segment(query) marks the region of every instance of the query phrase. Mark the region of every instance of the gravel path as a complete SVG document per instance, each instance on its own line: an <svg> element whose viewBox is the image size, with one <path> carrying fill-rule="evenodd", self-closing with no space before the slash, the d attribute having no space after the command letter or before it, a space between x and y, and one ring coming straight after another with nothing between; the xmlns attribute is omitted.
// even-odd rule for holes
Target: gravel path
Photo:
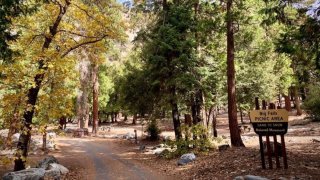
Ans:
<svg viewBox="0 0 320 180"><path fill-rule="evenodd" d="M130 154L126 151L125 147L121 147L109 139L90 138L82 139L74 138L76 139L68 139L66 138L57 140L60 145L61 151L60 158L58 155L58 159L60 159L66 163L67 168L70 161L78 161L76 162L72 162L79 166L85 167L83 170L81 179L111 180L116 179L140 180L149 179L155 180L160 179L168 179L168 177L163 176L152 170L136 162ZM66 158L72 156L78 158L70 159Z"/></svg>

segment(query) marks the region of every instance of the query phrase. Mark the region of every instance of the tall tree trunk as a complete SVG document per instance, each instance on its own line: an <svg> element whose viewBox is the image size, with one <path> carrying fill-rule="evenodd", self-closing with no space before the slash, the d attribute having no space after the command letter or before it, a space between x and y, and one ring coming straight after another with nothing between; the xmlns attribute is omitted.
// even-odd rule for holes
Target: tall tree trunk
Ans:
<svg viewBox="0 0 320 180"><path fill-rule="evenodd" d="M114 112L111 112L111 122L114 123L115 121L115 116Z"/></svg>
<svg viewBox="0 0 320 180"><path fill-rule="evenodd" d="M236 96L235 83L235 75L234 54L234 38L233 19L232 6L233 0L228 0L227 3L227 73L228 95L228 109L229 125L231 141L231 145L237 147L241 146L245 146L244 145L241 138L237 120Z"/></svg>
<svg viewBox="0 0 320 180"><path fill-rule="evenodd" d="M43 151L46 151L47 137L47 127L45 124L43 132L43 139L42 137L43 141L42 146Z"/></svg>
<svg viewBox="0 0 320 180"><path fill-rule="evenodd" d="M94 64L93 66L92 73L93 91L93 124L92 133L97 134L98 128L98 111L99 113L98 105L99 107L98 101L99 89L98 72L99 68L98 64Z"/></svg>
<svg viewBox="0 0 320 180"><path fill-rule="evenodd" d="M137 120L137 114L135 113L134 112L132 124L135 125Z"/></svg>
<svg viewBox="0 0 320 180"><path fill-rule="evenodd" d="M217 122L218 108L215 106L212 113L212 126L213 136L216 137L218 136L217 131L217 127L216 129L217 125Z"/></svg>
<svg viewBox="0 0 320 180"><path fill-rule="evenodd" d="M291 104L290 97L286 95L283 95L283 96L285 99L285 108L289 113L291 110Z"/></svg>
<svg viewBox="0 0 320 180"><path fill-rule="evenodd" d="M305 100L307 95L306 90L306 89L307 88L304 87L300 88L300 90L302 101L304 101Z"/></svg>
<svg viewBox="0 0 320 180"><path fill-rule="evenodd" d="M84 52L86 51L82 51L83 54L85 58L81 59L80 63L79 61L80 82L80 89L77 96L77 112L78 126L81 128L88 128L89 120L89 107L88 98L89 90L90 86L87 85L91 83L87 83L90 82L90 62L86 53Z"/></svg>
<svg viewBox="0 0 320 180"><path fill-rule="evenodd" d="M206 121L206 128L209 129L211 116L214 114L212 114L213 110L213 106L211 106L208 111L206 107L205 109L206 113L206 119L205 117Z"/></svg>
<svg viewBox="0 0 320 180"><path fill-rule="evenodd" d="M302 112L300 104L299 96L298 91L298 87L296 86L293 87L294 94L294 98L296 110L297 110L296 115L298 116L302 115Z"/></svg>
<svg viewBox="0 0 320 180"><path fill-rule="evenodd" d="M37 74L34 78L34 82L35 86L31 87L28 91L27 98L27 105L28 107L24 110L22 127L21 132L22 132L19 138L19 141L17 146L17 150L15 156L15 160L14 171L17 171L25 169L25 165L26 159L28 152L28 147L31 137L31 130L32 120L34 113L35 107L38 97L38 93L40 89L41 84L44 78L44 72ZM48 49L53 39L57 32L60 23L67 9L70 4L69 0L66 0L66 5L61 7L58 15L53 24L49 28L49 32L50 34L46 36L42 49L43 53L47 49ZM38 68L40 72L46 70L44 59L40 59L38 63Z"/></svg>
<svg viewBox="0 0 320 180"><path fill-rule="evenodd" d="M172 116L174 127L175 136L176 140L182 139L181 138L182 136L180 128L180 123L179 116L178 105L176 101L176 91L175 87L171 87L170 90L171 97L170 101L172 112Z"/></svg>

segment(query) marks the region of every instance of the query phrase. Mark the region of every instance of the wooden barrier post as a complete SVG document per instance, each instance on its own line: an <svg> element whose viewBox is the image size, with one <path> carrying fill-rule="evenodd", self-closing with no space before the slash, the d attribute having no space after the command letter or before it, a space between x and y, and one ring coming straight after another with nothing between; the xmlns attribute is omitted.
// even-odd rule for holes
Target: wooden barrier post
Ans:
<svg viewBox="0 0 320 180"><path fill-rule="evenodd" d="M135 142L137 145L138 141L137 134L137 130L134 130L135 136Z"/></svg>
<svg viewBox="0 0 320 180"><path fill-rule="evenodd" d="M272 160L271 148L270 143L270 139L268 134L266 137L267 151L268 159L269 169L273 169Z"/></svg>
<svg viewBox="0 0 320 180"><path fill-rule="evenodd" d="M282 148L282 152L284 167L286 169L288 169L287 157L285 144L284 135L281 135L281 140Z"/></svg>
<svg viewBox="0 0 320 180"><path fill-rule="evenodd" d="M278 148L277 137L276 135L272 136L274 137L274 148L276 160L276 167L279 168L280 168L280 164L278 150L279 152Z"/></svg>
<svg viewBox="0 0 320 180"><path fill-rule="evenodd" d="M259 135L260 152L262 167L264 169L266 169L265 160L264 152L263 141L262 135ZM255 101L256 110L259 110L260 108L259 102L259 98L257 97L256 96Z"/></svg>

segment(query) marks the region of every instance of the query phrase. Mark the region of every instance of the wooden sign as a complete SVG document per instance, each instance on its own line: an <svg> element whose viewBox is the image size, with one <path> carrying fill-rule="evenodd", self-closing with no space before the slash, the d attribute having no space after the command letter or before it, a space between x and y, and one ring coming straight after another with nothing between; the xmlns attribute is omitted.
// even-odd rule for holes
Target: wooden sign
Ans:
<svg viewBox="0 0 320 180"><path fill-rule="evenodd" d="M254 110L250 111L250 120L253 126L255 132L256 134L265 136L266 135L283 135L287 133L288 125L288 113L286 110L282 109L269 109L267 110Z"/></svg>

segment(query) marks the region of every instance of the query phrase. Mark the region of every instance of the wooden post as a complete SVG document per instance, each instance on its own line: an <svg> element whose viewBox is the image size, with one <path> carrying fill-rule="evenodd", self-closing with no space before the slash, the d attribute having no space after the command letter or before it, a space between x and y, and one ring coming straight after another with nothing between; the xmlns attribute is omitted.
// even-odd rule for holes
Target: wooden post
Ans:
<svg viewBox="0 0 320 180"><path fill-rule="evenodd" d="M274 148L276 160L276 167L279 168L280 168L280 164L278 150L279 152L277 142L277 136L276 135L272 136L274 137Z"/></svg>
<svg viewBox="0 0 320 180"><path fill-rule="evenodd" d="M261 160L262 164L262 168L265 169L266 169L265 160L263 146L262 135L259 135L259 139L260 149Z"/></svg>
<svg viewBox="0 0 320 180"><path fill-rule="evenodd" d="M259 102L259 98L257 96L255 99L255 104L256 108L254 109L259 110L260 109Z"/></svg>
<svg viewBox="0 0 320 180"><path fill-rule="evenodd" d="M262 109L265 110L266 110L267 106L267 104L265 100L262 100Z"/></svg>
<svg viewBox="0 0 320 180"><path fill-rule="evenodd" d="M278 151L277 140L277 136L275 135L273 136L274 142L274 150L276 161L276 167L279 168L280 168L279 156ZM274 103L270 103L269 105L269 109L275 109L275 105Z"/></svg>
<svg viewBox="0 0 320 180"><path fill-rule="evenodd" d="M267 149L268 161L269 165L269 169L273 169L272 160L271 149L269 135L266 136Z"/></svg>
<svg viewBox="0 0 320 180"><path fill-rule="evenodd" d="M281 135L281 139L282 149L282 153L284 165L285 170L286 169L288 169L287 157L286 153L286 149L285 144L284 135Z"/></svg>
<svg viewBox="0 0 320 180"><path fill-rule="evenodd" d="M137 136L137 130L134 130L135 136L135 143L137 144L138 143Z"/></svg>
<svg viewBox="0 0 320 180"><path fill-rule="evenodd" d="M260 152L260 153L262 165L262 168L265 169L266 169L265 161L264 150L263 144L262 135L259 135ZM256 110L259 110L260 108L259 104L259 100L257 96L255 99L255 102Z"/></svg>

